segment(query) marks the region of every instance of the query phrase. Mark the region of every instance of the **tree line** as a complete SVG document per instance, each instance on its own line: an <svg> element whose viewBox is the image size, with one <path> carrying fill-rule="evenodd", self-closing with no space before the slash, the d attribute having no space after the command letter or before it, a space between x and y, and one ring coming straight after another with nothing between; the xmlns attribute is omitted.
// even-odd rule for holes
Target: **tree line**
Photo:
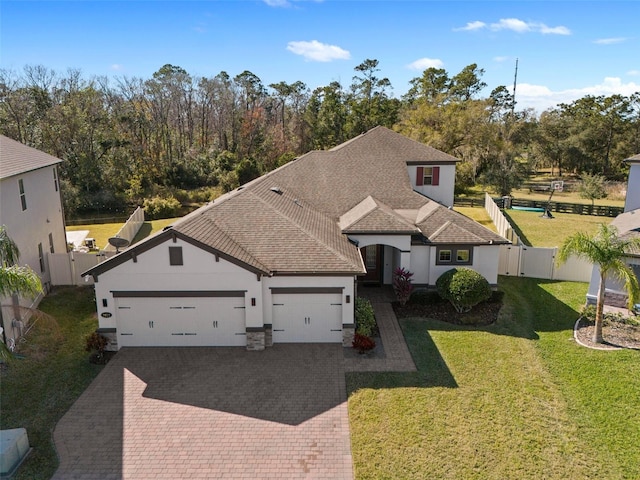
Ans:
<svg viewBox="0 0 640 480"><path fill-rule="evenodd" d="M65 160L60 167L66 213L116 209L152 198L200 202L232 189L311 150L331 148L380 124L459 158L456 186L459 193L479 182L504 195L521 184L530 170L550 166L558 176L568 173L602 175L614 179L626 175L623 159L640 152L640 94L584 97L569 104L561 104L540 114L530 109L518 110L514 97L505 86L498 86L485 96L484 70L472 63L453 76L443 69L429 68L411 81L407 94L395 98L390 80L381 76L379 62L369 58L356 67L350 86L335 82L312 90L303 82L263 84L260 78L248 70L233 76L223 71L213 77L194 77L179 66L165 64L149 78L85 78L79 70L70 69L62 74L42 66L25 66L21 72L0 69L0 133Z"/></svg>

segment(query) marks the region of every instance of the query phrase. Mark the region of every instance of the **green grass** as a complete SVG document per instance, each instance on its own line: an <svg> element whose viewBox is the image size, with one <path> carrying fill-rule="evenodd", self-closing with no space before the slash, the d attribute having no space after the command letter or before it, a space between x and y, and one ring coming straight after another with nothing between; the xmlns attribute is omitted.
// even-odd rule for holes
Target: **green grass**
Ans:
<svg viewBox="0 0 640 480"><path fill-rule="evenodd" d="M463 478L468 479L590 479L640 478L640 417L637 413L637 400L640 396L640 353L635 351L599 352L580 347L572 341L572 326L587 289L585 284L501 277L500 286L505 292L505 301L500 320L494 325L479 329L459 327L427 319L403 319L401 325L419 372L403 374L349 374L347 378L353 459L357 479Z"/></svg>
<svg viewBox="0 0 640 480"><path fill-rule="evenodd" d="M105 248L108 244L108 238L117 234L124 224L122 223L108 223L104 224L91 224L85 225L67 226L66 230L70 231L89 230L88 238L95 238L99 248ZM163 219L144 222L138 233L133 240L132 244L137 242L175 222L178 218L171 218L169 219Z"/></svg>
<svg viewBox="0 0 640 480"><path fill-rule="evenodd" d="M55 318L57 325L40 321L26 337L27 342L19 344L20 352L25 358L13 362L8 368L0 373L1 386L0 405L0 423L4 429L25 427L33 450L14 478L34 480L51 478L58 464L52 436L55 425L95 377L103 367L89 363L89 354L84 349L86 336L95 330L98 324L95 314L95 304L93 288L89 287L75 288L58 288L41 302L40 309Z"/></svg>
<svg viewBox="0 0 640 480"><path fill-rule="evenodd" d="M493 231L497 233L497 230L494 224L489 215L483 206L475 207L469 207L455 206L454 210L472 219Z"/></svg>
<svg viewBox="0 0 640 480"><path fill-rule="evenodd" d="M537 247L559 247L568 236L579 231L589 234L596 233L600 224L609 224L614 218L596 216L580 215L565 213L553 213L554 219L541 218L541 212L534 212L514 210L504 210L503 212L513 226L516 232L527 245Z"/></svg>

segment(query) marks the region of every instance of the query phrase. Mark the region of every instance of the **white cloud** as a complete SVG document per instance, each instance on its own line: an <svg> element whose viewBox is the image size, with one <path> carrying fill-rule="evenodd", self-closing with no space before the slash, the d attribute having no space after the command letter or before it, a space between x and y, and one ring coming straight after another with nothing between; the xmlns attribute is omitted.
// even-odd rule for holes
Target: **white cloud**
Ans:
<svg viewBox="0 0 640 480"><path fill-rule="evenodd" d="M266 5L273 7L287 7L291 6L290 2L287 0L263 0Z"/></svg>
<svg viewBox="0 0 640 480"><path fill-rule="evenodd" d="M468 22L464 27L456 28L455 27L454 31L473 31L482 29L486 27L487 26L484 22L478 21L474 21L472 22Z"/></svg>
<svg viewBox="0 0 640 480"><path fill-rule="evenodd" d="M124 69L123 65L119 64L112 64L110 67L110 69L116 71L120 71Z"/></svg>
<svg viewBox="0 0 640 480"><path fill-rule="evenodd" d="M442 68L445 64L439 59L431 59L426 57L417 60L407 65L407 69L408 68L412 70L417 70L421 71L425 70L429 68Z"/></svg>
<svg viewBox="0 0 640 480"><path fill-rule="evenodd" d="M351 58L350 52L334 45L330 45L322 43L316 40L309 41L291 41L288 44L286 49L297 55L301 55L307 60L311 61L328 62L334 60L345 60Z"/></svg>
<svg viewBox="0 0 640 480"><path fill-rule="evenodd" d="M593 43L601 45L608 45L622 43L626 41L626 38L621 37L618 37L614 38L605 38L594 40Z"/></svg>
<svg viewBox="0 0 640 480"><path fill-rule="evenodd" d="M510 60L510 57L506 56L496 56L498 57L494 57L493 60L498 63L503 63Z"/></svg>
<svg viewBox="0 0 640 480"><path fill-rule="evenodd" d="M600 84L578 88L557 91L553 91L545 86L523 83L517 85L516 96L517 105L518 109L533 108L540 114L545 110L556 107L560 103L570 103L580 98L587 96L609 96L617 94L625 96L630 96L636 92L640 91L640 84L633 82L623 83L621 79L617 77L605 77Z"/></svg>
<svg viewBox="0 0 640 480"><path fill-rule="evenodd" d="M490 24L479 21L469 22L463 27L454 29L454 31L475 31L487 28L493 31L509 30L519 33L527 33L532 32L544 34L567 35L571 34L570 29L564 26L560 26L550 27L543 23L530 22L526 22L520 19L514 18L506 18Z"/></svg>
<svg viewBox="0 0 640 480"><path fill-rule="evenodd" d="M640 70L631 70L627 72L627 75L632 76L640 76Z"/></svg>

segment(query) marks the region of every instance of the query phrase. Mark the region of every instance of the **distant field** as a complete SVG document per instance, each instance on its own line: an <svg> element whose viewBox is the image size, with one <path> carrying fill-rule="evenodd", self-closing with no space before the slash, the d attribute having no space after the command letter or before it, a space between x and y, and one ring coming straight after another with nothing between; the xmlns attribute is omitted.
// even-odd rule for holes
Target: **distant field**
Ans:
<svg viewBox="0 0 640 480"><path fill-rule="evenodd" d="M600 223L609 224L614 218L563 213L553 213L554 218L550 219L542 218L540 212L534 212L514 210L504 210L505 215L515 227L516 232L526 244L536 247L559 247L567 237L579 231L591 234L596 232Z"/></svg>
<svg viewBox="0 0 640 480"><path fill-rule="evenodd" d="M465 207L455 206L454 210L474 220L493 231L497 233L497 230L491 219L486 211L484 207Z"/></svg>
<svg viewBox="0 0 640 480"><path fill-rule="evenodd" d="M107 246L109 238L116 234L125 223L109 223L105 224L96 224L68 226L67 231L89 230L88 238L96 238L97 246L102 249ZM144 223L132 243L135 243L175 222L178 218L165 219L149 221Z"/></svg>

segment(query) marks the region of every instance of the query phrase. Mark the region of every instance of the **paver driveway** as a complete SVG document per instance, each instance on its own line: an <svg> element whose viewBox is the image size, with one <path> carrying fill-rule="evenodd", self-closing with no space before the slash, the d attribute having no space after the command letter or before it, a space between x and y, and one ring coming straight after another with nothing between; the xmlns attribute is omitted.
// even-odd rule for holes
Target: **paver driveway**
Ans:
<svg viewBox="0 0 640 480"><path fill-rule="evenodd" d="M277 345L262 352L248 352L241 348L148 348L122 349L111 361L56 426L54 437L61 464L53 479L131 479L304 478L349 479L353 478L342 349L341 345L306 345Z"/></svg>

